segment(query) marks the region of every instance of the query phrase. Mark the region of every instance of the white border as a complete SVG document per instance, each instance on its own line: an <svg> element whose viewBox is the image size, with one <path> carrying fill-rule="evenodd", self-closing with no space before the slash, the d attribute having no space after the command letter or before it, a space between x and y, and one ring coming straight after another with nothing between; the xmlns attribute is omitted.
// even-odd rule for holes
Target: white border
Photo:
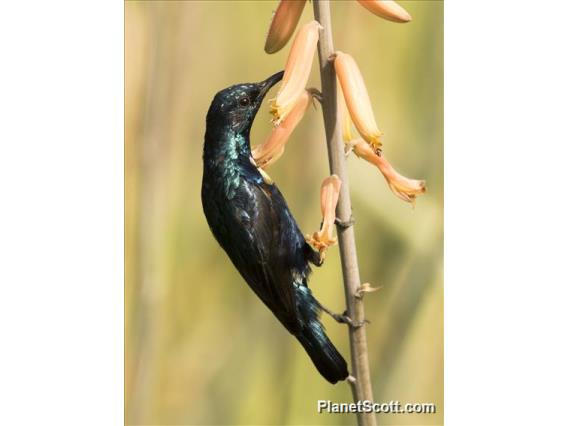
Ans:
<svg viewBox="0 0 568 426"><path fill-rule="evenodd" d="M6 2L0 15L0 149L0 283L2 291L0 299L0 378L0 424L118 424L123 420L123 7L121 2L37 2ZM445 333L446 337L445 406L447 424L566 424L565 404L568 351L566 345L568 282L566 270L567 212L563 184L566 159L567 76L566 51L568 13L566 3L523 1L464 2L446 1L445 165L446 169L446 259Z"/></svg>
<svg viewBox="0 0 568 426"><path fill-rule="evenodd" d="M568 303L566 199L564 188L568 140L565 127L568 120L567 11L566 2L501 1L481 2L446 1L445 6L445 373L445 403L447 424L469 425L504 424L567 424L566 393L568 352L566 335Z"/></svg>
<svg viewBox="0 0 568 426"><path fill-rule="evenodd" d="M121 423L123 418L123 63L123 4L119 2L44 1L20 2L4 2L0 16L0 266L0 402L0 424L108 425Z"/></svg>

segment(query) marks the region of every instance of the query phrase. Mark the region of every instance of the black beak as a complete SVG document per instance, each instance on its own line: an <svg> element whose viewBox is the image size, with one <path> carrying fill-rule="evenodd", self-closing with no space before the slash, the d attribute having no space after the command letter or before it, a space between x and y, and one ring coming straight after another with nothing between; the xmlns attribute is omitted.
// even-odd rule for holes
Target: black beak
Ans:
<svg viewBox="0 0 568 426"><path fill-rule="evenodd" d="M257 104L260 104L267 93L270 89L272 87L280 81L282 80L285 71L281 71L271 76L262 82L258 83L261 88L259 94L257 98Z"/></svg>

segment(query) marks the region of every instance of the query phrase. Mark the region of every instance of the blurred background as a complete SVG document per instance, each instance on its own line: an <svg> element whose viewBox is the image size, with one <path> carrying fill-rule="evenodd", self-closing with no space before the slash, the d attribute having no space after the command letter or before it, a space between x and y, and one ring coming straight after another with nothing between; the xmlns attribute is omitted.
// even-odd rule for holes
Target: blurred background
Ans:
<svg viewBox="0 0 568 426"><path fill-rule="evenodd" d="M252 293L212 237L202 211L200 193L205 115L215 92L235 83L258 81L283 68L290 44L273 56L263 53L264 39L276 1L126 1L125 6L125 372L126 424L180 425L189 424L247 424L346 425L355 423L354 414L317 414L316 404L319 399L350 403L352 397L348 384L329 385L317 372L301 347ZM393 196L377 169L353 156L348 159L361 279L383 289L365 298L370 362L376 401L431 402L437 405L436 415L378 415L380 424L443 424L443 5L442 1L400 1L413 18L411 24L394 24L374 16L354 1L332 2L335 48L352 54L362 70L382 132L385 154L398 171L409 177L427 179L428 192L419 198L415 209ZM320 224L319 189L322 179L329 174L321 109L309 111L293 135L282 158L268 172L277 183L304 233L316 231ZM315 270L309 285L322 303L340 313L345 307L338 249L330 248L324 267ZM349 362L348 329L325 316L323 321L331 338ZM261 142L271 129L267 103L258 115L252 131L253 144ZM310 85L320 87L316 55ZM314 19L309 2L300 23Z"/></svg>

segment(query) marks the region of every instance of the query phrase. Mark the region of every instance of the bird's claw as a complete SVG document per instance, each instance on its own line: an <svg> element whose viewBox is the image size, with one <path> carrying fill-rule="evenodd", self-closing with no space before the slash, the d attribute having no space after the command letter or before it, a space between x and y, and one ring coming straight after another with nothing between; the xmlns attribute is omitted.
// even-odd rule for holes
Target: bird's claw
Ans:
<svg viewBox="0 0 568 426"><path fill-rule="evenodd" d="M325 312L330 315L333 319L339 323L343 324L347 324L354 328L360 328L371 321L365 319L362 321L354 321L348 316L346 311L342 314L338 314L330 310L319 303L319 307Z"/></svg>
<svg viewBox="0 0 568 426"><path fill-rule="evenodd" d="M335 224L339 227L343 229L346 229L352 226L355 222L355 221L352 215L347 221L344 221L338 218L335 219Z"/></svg>
<svg viewBox="0 0 568 426"><path fill-rule="evenodd" d="M371 322L369 320L365 319L362 321L355 321L350 318L347 314L346 310L342 315L333 313L332 316L338 323L344 323L349 325L350 327L355 328L359 328Z"/></svg>

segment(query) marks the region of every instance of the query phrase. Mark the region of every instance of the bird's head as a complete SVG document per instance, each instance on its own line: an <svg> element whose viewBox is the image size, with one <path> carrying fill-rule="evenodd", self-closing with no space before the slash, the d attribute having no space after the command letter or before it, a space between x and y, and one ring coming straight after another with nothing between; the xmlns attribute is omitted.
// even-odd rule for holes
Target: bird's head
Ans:
<svg viewBox="0 0 568 426"><path fill-rule="evenodd" d="M249 83L233 85L217 93L209 109L207 117L208 128L210 124L219 127L228 127L236 133L244 134L249 132L255 117L265 96L271 88L281 80L284 72L280 71L263 81L256 83Z"/></svg>

